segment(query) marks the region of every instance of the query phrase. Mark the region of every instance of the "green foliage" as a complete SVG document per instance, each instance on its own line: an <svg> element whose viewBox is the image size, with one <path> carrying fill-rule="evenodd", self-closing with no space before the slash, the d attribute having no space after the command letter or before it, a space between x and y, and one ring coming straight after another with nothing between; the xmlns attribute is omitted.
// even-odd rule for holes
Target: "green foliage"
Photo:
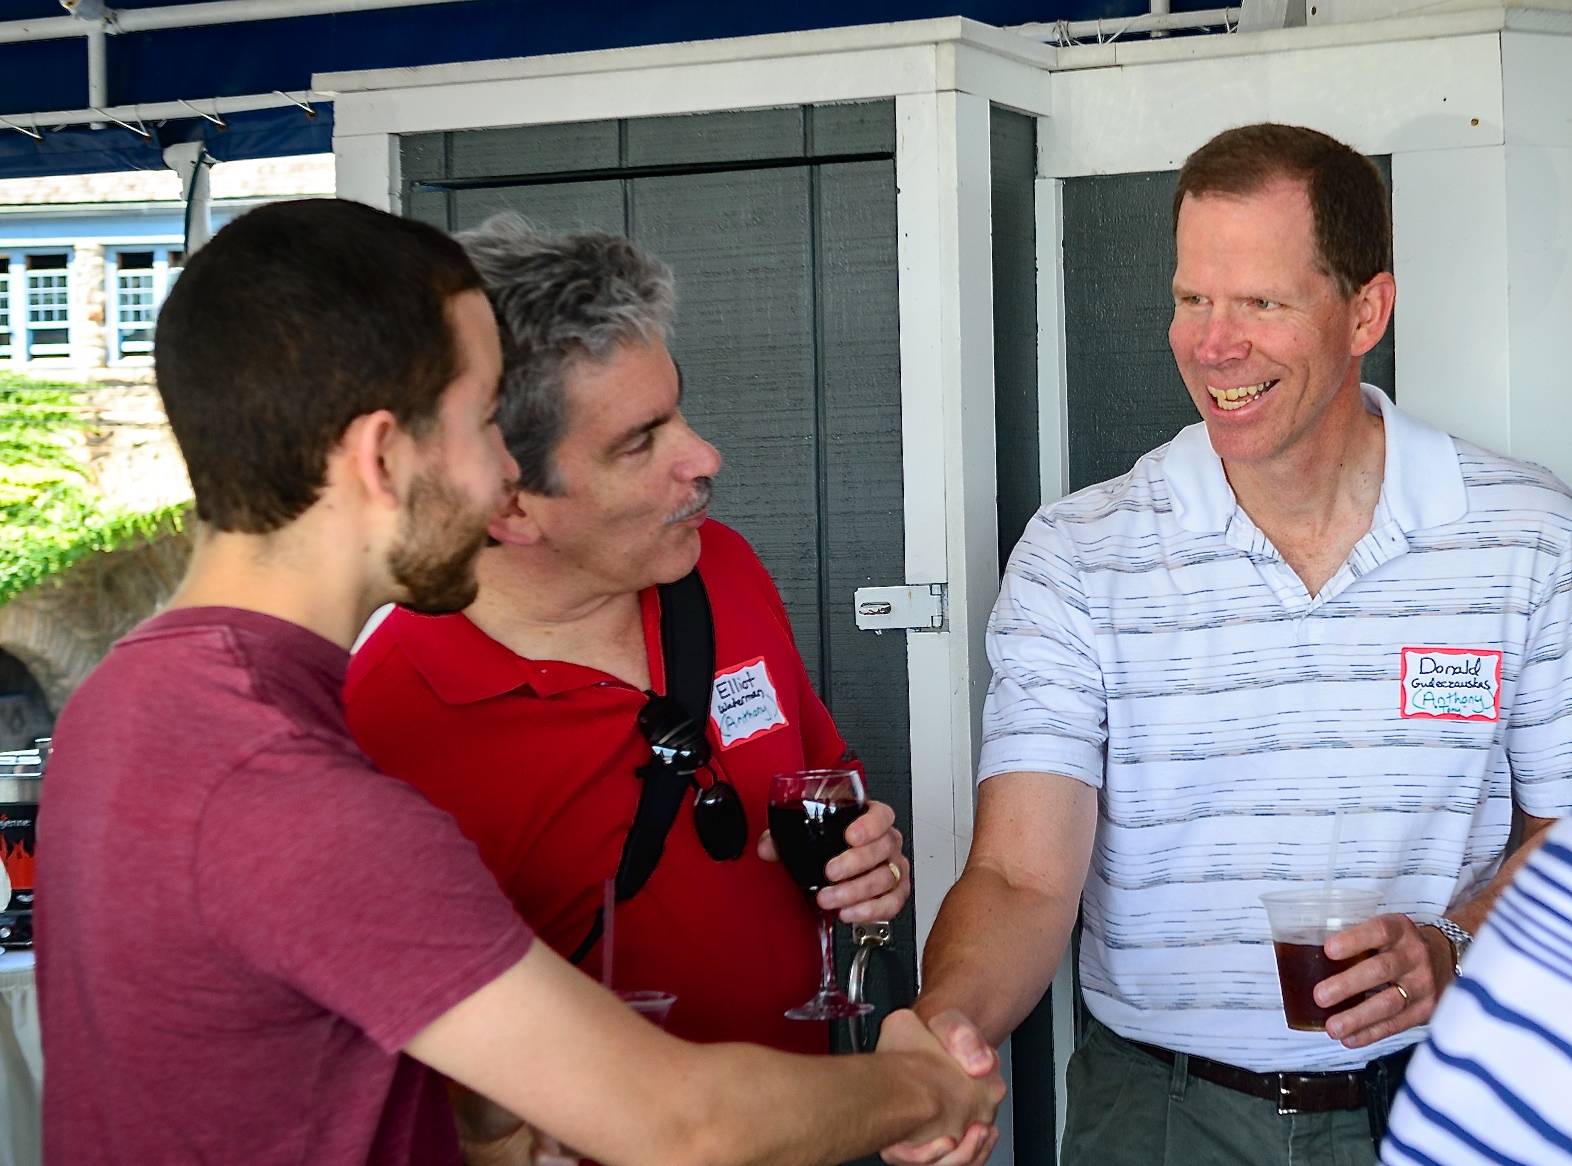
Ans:
<svg viewBox="0 0 1572 1166"><path fill-rule="evenodd" d="M144 513L107 505L82 472L81 465L71 451L71 437L92 427L75 402L73 386L0 373L0 604L60 572L91 552L113 550L137 539L180 528L187 505L175 504Z"/></svg>

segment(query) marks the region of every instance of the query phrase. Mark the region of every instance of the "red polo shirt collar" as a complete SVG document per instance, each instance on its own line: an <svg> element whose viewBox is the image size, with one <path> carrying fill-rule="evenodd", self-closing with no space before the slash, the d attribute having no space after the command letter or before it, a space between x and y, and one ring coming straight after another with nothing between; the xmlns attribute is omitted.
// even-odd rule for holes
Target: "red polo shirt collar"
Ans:
<svg viewBox="0 0 1572 1166"><path fill-rule="evenodd" d="M446 705L457 706L481 702L527 686L537 697L547 698L571 690L607 683L624 684L600 670L566 662L523 658L485 633L463 615L429 616L408 612L397 628L399 642L411 664ZM640 596L651 681L656 691L664 691L663 659L661 654L659 597L656 588L647 588Z"/></svg>

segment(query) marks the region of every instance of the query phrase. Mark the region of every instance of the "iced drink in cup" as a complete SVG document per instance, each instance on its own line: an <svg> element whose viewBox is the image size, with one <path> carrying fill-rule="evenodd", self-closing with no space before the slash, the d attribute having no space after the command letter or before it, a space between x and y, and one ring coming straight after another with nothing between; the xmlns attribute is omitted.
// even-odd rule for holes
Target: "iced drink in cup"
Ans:
<svg viewBox="0 0 1572 1166"><path fill-rule="evenodd" d="M661 1028L665 1027L670 1012L677 998L674 993L652 990L619 990L616 994L629 1007Z"/></svg>
<svg viewBox="0 0 1572 1166"><path fill-rule="evenodd" d="M1333 960L1326 955L1323 944L1334 934L1375 917L1381 896L1377 891L1317 885L1311 888L1271 892L1260 896L1267 912L1278 966L1284 1009L1288 1028L1300 1031L1324 1031L1328 1017L1359 1004L1363 997L1356 995L1328 1009L1316 1004L1312 994L1316 985L1368 958L1373 952L1363 952L1345 960Z"/></svg>

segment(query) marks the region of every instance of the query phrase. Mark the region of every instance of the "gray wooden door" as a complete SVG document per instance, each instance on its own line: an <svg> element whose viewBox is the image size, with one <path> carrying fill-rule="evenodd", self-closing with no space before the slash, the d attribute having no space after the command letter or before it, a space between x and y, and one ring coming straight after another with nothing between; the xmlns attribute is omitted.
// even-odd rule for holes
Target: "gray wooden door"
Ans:
<svg viewBox="0 0 1572 1166"><path fill-rule="evenodd" d="M893 101L406 136L400 145L406 213L453 231L475 226L497 211L514 210L547 231L593 228L625 234L672 265L679 298L672 352L684 370L684 415L725 456L712 513L747 536L778 583L808 672L842 731L868 765L870 795L893 805L903 834L912 837L905 636L862 633L854 626L854 588L903 582L904 567ZM915 987L914 927L910 910L895 925L896 958L873 968L869 991L887 1001L908 1002Z"/></svg>

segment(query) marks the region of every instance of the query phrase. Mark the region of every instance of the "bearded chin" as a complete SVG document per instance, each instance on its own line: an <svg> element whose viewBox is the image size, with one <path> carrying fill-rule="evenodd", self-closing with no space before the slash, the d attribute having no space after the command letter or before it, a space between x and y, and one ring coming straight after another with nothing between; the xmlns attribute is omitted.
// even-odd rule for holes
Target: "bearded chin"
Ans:
<svg viewBox="0 0 1572 1166"><path fill-rule="evenodd" d="M487 538L486 527L489 515L478 515L465 509L463 496L435 476L423 476L412 484L404 539L390 555L388 565L392 577L405 591L400 604L423 614L450 614L464 610L476 599L479 587L475 571L476 559Z"/></svg>

